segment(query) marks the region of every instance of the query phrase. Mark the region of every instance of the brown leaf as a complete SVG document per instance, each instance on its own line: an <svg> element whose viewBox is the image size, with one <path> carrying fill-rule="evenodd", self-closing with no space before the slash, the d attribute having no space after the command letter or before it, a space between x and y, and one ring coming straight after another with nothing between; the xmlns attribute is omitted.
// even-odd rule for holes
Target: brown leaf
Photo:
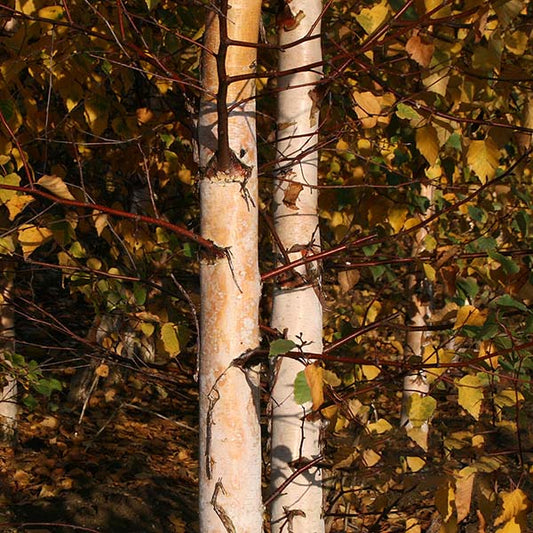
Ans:
<svg viewBox="0 0 533 533"><path fill-rule="evenodd" d="M299 183L295 182L291 182L286 190L284 195L283 202L287 208L297 210L296 202L300 193L303 189L303 185Z"/></svg>
<svg viewBox="0 0 533 533"><path fill-rule="evenodd" d="M345 293L352 289L358 282L360 278L360 274L359 270L353 269L339 272L338 277L338 281L340 286L343 293Z"/></svg>
<svg viewBox="0 0 533 533"><path fill-rule="evenodd" d="M406 50L411 58L415 61L420 65L424 67L429 67L434 51L435 47L432 43L427 42L418 35L414 34L406 43Z"/></svg>

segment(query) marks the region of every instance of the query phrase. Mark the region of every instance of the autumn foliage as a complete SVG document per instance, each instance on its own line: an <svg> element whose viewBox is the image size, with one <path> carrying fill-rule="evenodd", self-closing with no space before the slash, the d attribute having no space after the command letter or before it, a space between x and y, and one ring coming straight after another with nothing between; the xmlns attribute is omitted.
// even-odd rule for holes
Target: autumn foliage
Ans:
<svg viewBox="0 0 533 533"><path fill-rule="evenodd" d="M322 243L320 284L315 282L324 310L324 351L316 354L304 339L290 340L268 326L274 280L295 288L303 280L292 268L313 261L312 250L297 263L280 266L272 251L279 244L271 218L273 178L280 164L275 148L275 112L278 84L276 27L299 24L299 18L274 2L264 1L255 79L259 160L260 260L263 284L261 349L242 356L238 364L263 363L264 403L269 399L268 363L279 357L306 358L310 363L293 382L296 402L312 404L312 418L323 422L324 455L317 460L324 473L327 531L441 531L516 532L533 530L531 515L533 456L532 409L533 346L532 147L533 121L531 5L520 0L477 1L387 0L351 3L337 0L323 3L321 80L310 90L320 114L318 147L320 224ZM0 254L4 284L15 275L13 294L17 342L15 351L3 349L2 371L17 376L23 416L52 409L65 402L75 367L86 366L104 389L126 369L175 390L166 373L182 373L192 384L196 366L199 300L199 260L221 259L227 253L199 235L197 113L202 95L199 69L205 17L211 6L191 1L150 0L129 2L19 0L1 5L0 126ZM413 312L409 278L420 301L428 307L423 349L414 354L405 341ZM429 394L412 394L406 407L411 428L400 428L403 377L417 372L427 380ZM303 186L289 186L282 201L287 210L296 205ZM48 303L56 298L70 310L55 313ZM420 246L412 246L420 227L427 230ZM64 354L75 345L76 360ZM429 422L427 442L420 429Z"/></svg>

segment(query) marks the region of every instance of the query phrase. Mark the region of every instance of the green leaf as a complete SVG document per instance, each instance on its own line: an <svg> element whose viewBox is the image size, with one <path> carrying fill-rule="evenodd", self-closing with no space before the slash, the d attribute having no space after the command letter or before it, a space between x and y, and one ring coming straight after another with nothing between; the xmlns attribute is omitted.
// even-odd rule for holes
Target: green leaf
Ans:
<svg viewBox="0 0 533 533"><path fill-rule="evenodd" d="M458 151L462 151L461 135L457 133L452 133L452 134L448 139L446 143L449 146L453 148Z"/></svg>
<svg viewBox="0 0 533 533"><path fill-rule="evenodd" d="M466 278L458 278L456 282L460 294L464 299L468 299L472 300L479 292L479 288L476 280L471 277Z"/></svg>
<svg viewBox="0 0 533 533"><path fill-rule="evenodd" d="M519 310L528 312L529 308L523 303L516 300L512 297L507 294L502 296L495 301L495 305L503 307L509 307L519 309Z"/></svg>
<svg viewBox="0 0 533 533"><path fill-rule="evenodd" d="M147 295L147 291L146 287L142 284L138 283L135 283L133 289L135 301L136 301L137 305L142 306L145 304Z"/></svg>
<svg viewBox="0 0 533 533"><path fill-rule="evenodd" d="M522 210L515 215L515 221L523 237L527 237L529 233L530 218L529 214Z"/></svg>
<svg viewBox="0 0 533 533"><path fill-rule="evenodd" d="M308 402L312 401L311 389L310 388L304 371L300 371L297 375L294 382L294 398L297 404L301 405Z"/></svg>
<svg viewBox="0 0 533 533"><path fill-rule="evenodd" d="M423 118L415 109L410 106L403 103L399 103L396 108L395 112L399 119L409 119L409 120L413 119L418 120Z"/></svg>
<svg viewBox="0 0 533 533"><path fill-rule="evenodd" d="M33 395L29 394L28 395L24 397L23 402L26 407L31 411L35 410L38 407L39 403Z"/></svg>
<svg viewBox="0 0 533 533"><path fill-rule="evenodd" d="M286 339L276 339L270 344L269 355L270 357L281 355L286 353L294 349L296 345L293 341Z"/></svg>
<svg viewBox="0 0 533 533"><path fill-rule="evenodd" d="M506 256L495 251L489 251L488 256L500 263L507 274L514 274L518 273L520 269L518 265L510 258Z"/></svg>

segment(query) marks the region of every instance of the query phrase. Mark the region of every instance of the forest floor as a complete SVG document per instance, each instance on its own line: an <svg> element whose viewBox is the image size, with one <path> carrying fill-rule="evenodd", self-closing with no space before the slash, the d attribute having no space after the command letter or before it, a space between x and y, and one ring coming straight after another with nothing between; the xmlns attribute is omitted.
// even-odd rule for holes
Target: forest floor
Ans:
<svg viewBox="0 0 533 533"><path fill-rule="evenodd" d="M14 450L4 449L0 455L0 531L12 533L59 533L77 531L107 533L170 533L193 532L198 530L196 505L197 483L197 440L196 387L193 379L177 372L171 390L152 378L149 371L140 374L131 374L121 385L97 389L93 392L80 424L81 405L61 404L53 415L47 407L21 413L18 443Z"/></svg>

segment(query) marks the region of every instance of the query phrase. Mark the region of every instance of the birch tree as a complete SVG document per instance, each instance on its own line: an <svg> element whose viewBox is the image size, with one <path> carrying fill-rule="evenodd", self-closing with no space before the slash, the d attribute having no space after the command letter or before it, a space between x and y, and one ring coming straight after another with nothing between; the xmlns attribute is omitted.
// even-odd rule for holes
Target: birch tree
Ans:
<svg viewBox="0 0 533 533"><path fill-rule="evenodd" d="M0 295L0 363L2 367L2 381L0 403L0 441L5 444L12 445L15 441L17 422L17 382L13 372L11 360L14 350L14 313L11 300L13 285L13 273L9 268L5 268L2 277L3 286Z"/></svg>
<svg viewBox="0 0 533 533"><path fill-rule="evenodd" d="M205 168L201 186L201 229L203 237L211 240L226 252L218 257L205 257L201 262L201 298L202 302L200 380L200 530L207 532L259 532L262 528L261 470L261 439L258 409L258 374L255 369L243 369L231 364L242 354L257 347L259 342L258 313L260 286L258 263L257 167L255 121L254 79L232 83L229 77L252 73L255 67L256 49L261 2L257 0L236 0L229 3L223 0L216 15L213 11L208 17L205 34L202 72L205 95L201 104L200 123L200 164ZM235 42L246 42L249 46L238 46Z"/></svg>
<svg viewBox="0 0 533 533"><path fill-rule="evenodd" d="M428 334L426 328L431 319L430 294L430 281L426 279L419 279L414 271L408 275L407 286L410 301L409 324L412 328L407 332L406 343L408 357L414 356L423 359L425 349L428 343ZM426 370L412 372L406 375L403 382L403 398L402 403L401 426L405 428L407 432L423 449L427 450L429 424L428 420L410 420L410 409L416 410L416 404L417 400L426 396L429 392L429 388ZM424 241L429 233L428 226L423 226L414 234L412 249L412 257L419 257L425 249ZM433 198L433 191L434 187L430 184L422 184L421 189L421 197L426 197L431 205ZM432 213L430 208L428 214Z"/></svg>
<svg viewBox="0 0 533 533"><path fill-rule="evenodd" d="M279 260L293 261L320 251L317 205L317 146L319 120L316 93L316 87L321 77L321 69L305 66L321 62L321 3L316 0L298 0L286 4L287 20L279 29L279 72L298 70L279 79L277 153L279 160L278 171L274 186L274 222L280 245L277 250ZM320 423L307 418L311 411L311 403L300 405L294 399L294 384L296 376L305 368L305 361L280 356L273 364L271 459L271 488L273 492L281 490L271 505L272 531L304 531L315 533L325 530L322 515L322 480L320 468L309 468L286 486L280 488L295 471L320 455ZM279 283L274 292L271 323L304 351L322 353L322 307L319 296L316 263L297 268L292 279Z"/></svg>

